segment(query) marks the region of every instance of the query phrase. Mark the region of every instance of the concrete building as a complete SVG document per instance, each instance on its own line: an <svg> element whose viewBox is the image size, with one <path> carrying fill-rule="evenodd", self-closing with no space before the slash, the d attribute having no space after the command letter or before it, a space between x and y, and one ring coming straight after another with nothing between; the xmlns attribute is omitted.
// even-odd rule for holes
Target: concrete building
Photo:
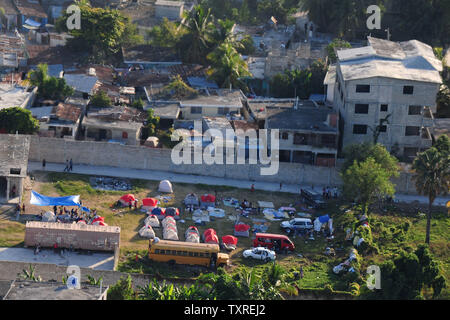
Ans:
<svg viewBox="0 0 450 320"><path fill-rule="evenodd" d="M23 181L27 176L28 157L30 145L30 137L26 135L18 135L0 134L0 203L16 202L19 203L22 195L23 187Z"/></svg>
<svg viewBox="0 0 450 320"><path fill-rule="evenodd" d="M355 143L374 140L374 131L379 131L378 141L386 146L388 150L399 156L403 156L405 161L410 160L419 151L429 148L432 143L431 132L434 120L432 113L436 111L436 98L441 82L440 72L443 64L434 56L433 49L429 46L416 40L401 42L395 42L368 37L368 46L337 51L338 60L336 66L334 89L328 92L335 95L332 99L328 96L327 100L333 100L335 108L339 112L341 121L339 127L343 138L342 147ZM332 75L326 77L328 86L333 86Z"/></svg>
<svg viewBox="0 0 450 320"><path fill-rule="evenodd" d="M104 141L129 145L140 145L141 130L148 115L134 108L122 107L114 107L112 108L105 108L90 112L85 116L82 122L82 128L85 140Z"/></svg>
<svg viewBox="0 0 450 320"><path fill-rule="evenodd" d="M15 69L19 67L23 67L27 66L28 58L28 54L25 45L25 40L22 36L18 35L14 36L5 34L0 34L0 68L8 68Z"/></svg>
<svg viewBox="0 0 450 320"><path fill-rule="evenodd" d="M67 103L59 103L57 106L49 107L31 108L30 110L34 116L40 121L40 130L39 134L48 137L55 137L69 139L76 139L82 116L82 108L78 106Z"/></svg>
<svg viewBox="0 0 450 320"><path fill-rule="evenodd" d="M175 1L157 0L154 5L155 9L155 17L159 19L168 18L166 19L173 20L180 20L182 16L184 6L184 2L182 1Z"/></svg>
<svg viewBox="0 0 450 320"><path fill-rule="evenodd" d="M66 284L55 282L45 282L23 281L15 280L17 281L10 282L10 286L8 290L4 295L2 300L79 300L107 300L107 292L109 288L108 286L103 287L85 284L82 284L80 289L69 289Z"/></svg>
<svg viewBox="0 0 450 320"><path fill-rule="evenodd" d="M238 120L241 116L243 105L243 101L245 97L241 90L217 89L210 89L203 91L198 96L180 101L180 105L183 119L189 120L196 119L202 119L202 117L234 117Z"/></svg>
<svg viewBox="0 0 450 320"><path fill-rule="evenodd" d="M2 109L14 107L29 108L33 104L36 97L37 87L36 90L28 91L28 88L22 87L17 85L13 86L6 84L0 84L0 110Z"/></svg>
<svg viewBox="0 0 450 320"><path fill-rule="evenodd" d="M318 107L311 103L303 102L301 106L297 101L292 107L266 107L266 115L265 127L269 132L274 129L279 129L279 152L280 162L302 163L319 166L334 167L336 163L338 140L338 117L335 111L326 107Z"/></svg>
<svg viewBox="0 0 450 320"><path fill-rule="evenodd" d="M64 78L67 84L68 85L74 88L76 97L82 97L85 99L87 99L95 93L95 90L98 85L98 79L96 76L92 76L83 74L64 74Z"/></svg>

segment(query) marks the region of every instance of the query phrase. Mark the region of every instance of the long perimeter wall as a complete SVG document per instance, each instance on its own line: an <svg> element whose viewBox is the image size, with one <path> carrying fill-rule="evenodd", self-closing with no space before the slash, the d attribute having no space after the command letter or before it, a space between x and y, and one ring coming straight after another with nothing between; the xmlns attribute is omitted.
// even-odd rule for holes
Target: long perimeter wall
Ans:
<svg viewBox="0 0 450 320"><path fill-rule="evenodd" d="M261 165L205 165L176 165L172 163L170 149L160 149L137 146L127 146L113 143L85 141L78 141L32 136L30 146L29 161L41 161L45 158L47 162L65 163L67 159L73 158L74 163L87 165L162 171L178 173L199 175L250 181L281 182L287 184L296 184L321 186L325 185L336 186L342 184L337 168L331 168L289 163L280 163L278 175L266 176L260 174ZM395 179L397 192L415 194L416 190L410 173L402 172L399 178Z"/></svg>

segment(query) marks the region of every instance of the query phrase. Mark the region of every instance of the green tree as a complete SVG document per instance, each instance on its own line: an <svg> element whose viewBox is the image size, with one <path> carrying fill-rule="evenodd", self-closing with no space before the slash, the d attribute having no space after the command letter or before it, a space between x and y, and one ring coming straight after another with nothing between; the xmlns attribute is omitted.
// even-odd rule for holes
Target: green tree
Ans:
<svg viewBox="0 0 450 320"><path fill-rule="evenodd" d="M22 277L24 280L28 280L36 282L41 282L42 280L42 278L41 277L36 275L34 266L30 264L28 270L24 269L23 269L22 273Z"/></svg>
<svg viewBox="0 0 450 320"><path fill-rule="evenodd" d="M105 91L99 90L91 97L90 101L90 105L94 106L95 107L103 108L110 107L112 104L111 100Z"/></svg>
<svg viewBox="0 0 450 320"><path fill-rule="evenodd" d="M125 280L122 276L115 285L111 286L108 290L107 297L108 300L132 300L136 299L136 293L133 289L132 284L132 280L130 275L129 274Z"/></svg>
<svg viewBox="0 0 450 320"><path fill-rule="evenodd" d="M29 72L27 80L30 84L38 87L38 95L45 99L59 100L63 100L74 93L74 89L66 84L65 78L50 77L48 74L48 68L47 64L38 64L36 69Z"/></svg>
<svg viewBox="0 0 450 320"><path fill-rule="evenodd" d="M141 43L142 39L137 33L137 28L131 25L130 19L122 15L120 11L108 8L94 8L90 6L88 2L75 1L80 8L81 18L81 29L67 30L66 22L70 15L66 13L56 21L57 30L68 32L73 38L68 41L67 45L74 50L78 51L87 52L94 62L102 62L107 61L119 53L122 45L132 45Z"/></svg>
<svg viewBox="0 0 450 320"><path fill-rule="evenodd" d="M337 59L336 50L338 50L346 48L351 48L351 44L346 41L341 39L335 38L331 43L327 45L326 49L328 54L329 63L336 63Z"/></svg>
<svg viewBox="0 0 450 320"><path fill-rule="evenodd" d="M39 121L34 118L33 117L30 110L18 107L14 107L12 108L7 108L0 110L0 132L6 132L4 133L14 134L17 132L20 134L31 134L36 133L39 129Z"/></svg>
<svg viewBox="0 0 450 320"><path fill-rule="evenodd" d="M363 298L374 299L388 299L392 300L397 299L402 300L423 299L421 292L424 287L429 287L433 288L433 296L438 297L442 289L446 287L445 279L440 273L438 264L427 246L421 245L413 252L406 252L403 250L393 259L388 260L381 265L381 290L374 290L370 292L367 289L361 294Z"/></svg>
<svg viewBox="0 0 450 320"><path fill-rule="evenodd" d="M148 131L148 136L155 136L156 134L156 130L159 124L160 119L159 117L154 115L154 109L150 108L147 111L147 119L145 127Z"/></svg>
<svg viewBox="0 0 450 320"><path fill-rule="evenodd" d="M140 98L136 100L131 104L132 109L133 108L137 108L135 109L143 110L144 106L144 101Z"/></svg>
<svg viewBox="0 0 450 320"><path fill-rule="evenodd" d="M354 163L346 170L341 173L341 175L343 182L343 191L345 196L351 199L355 199L357 203L361 204L363 213L367 215L369 206L375 199L394 195L395 191L394 184L390 181L391 175L388 170L387 170L373 158L370 157L361 162L354 161Z"/></svg>
<svg viewBox="0 0 450 320"><path fill-rule="evenodd" d="M444 139L439 141L438 147L443 148L442 150L438 150L436 147L432 147L424 152L418 154L413 163L414 176L416 188L419 193L428 196L428 210L425 242L429 245L430 239L430 233L432 213L432 205L438 195L448 193L450 186L450 155L448 151L448 137L447 139L447 149L444 149L445 143Z"/></svg>
<svg viewBox="0 0 450 320"><path fill-rule="evenodd" d="M238 88L246 90L246 84L240 79L243 77L250 76L250 74L247 63L243 60L241 56L230 43L224 42L211 53L207 57L211 63L211 67L208 71L209 77L218 83L221 88Z"/></svg>
<svg viewBox="0 0 450 320"><path fill-rule="evenodd" d="M283 6L283 0L262 0L258 2L257 11L257 16L261 22L268 22L271 17L274 16L278 22L278 24L286 24L289 10Z"/></svg>
<svg viewBox="0 0 450 320"><path fill-rule="evenodd" d="M355 163L353 161L361 162L365 161L367 158L371 157L393 176L398 176L398 160L394 156L390 155L384 146L380 144L375 144L368 142L358 144L353 144L346 147L343 151L343 155L345 160L342 169L342 173Z"/></svg>
<svg viewBox="0 0 450 320"><path fill-rule="evenodd" d="M253 39L251 35L246 35L239 41L241 45L240 49L239 46L237 49L238 53L242 54L243 55L251 55L255 53L256 49Z"/></svg>
<svg viewBox="0 0 450 320"><path fill-rule="evenodd" d="M184 62L195 63L199 63L203 64L207 62L205 58L212 48L212 34L214 29L213 18L211 14L211 9L205 9L202 5L197 5L189 12L184 12L184 20L182 27L186 32L182 37L179 43L179 49L183 56Z"/></svg>
<svg viewBox="0 0 450 320"><path fill-rule="evenodd" d="M175 48L178 44L180 40L183 35L183 29L179 28L176 23L169 21L165 16L160 25L153 27L148 33L150 40L150 44L156 47L164 47Z"/></svg>
<svg viewBox="0 0 450 320"><path fill-rule="evenodd" d="M450 90L448 86L446 85L441 85L440 90L437 95L436 99L437 107L437 116L440 117L450 117Z"/></svg>

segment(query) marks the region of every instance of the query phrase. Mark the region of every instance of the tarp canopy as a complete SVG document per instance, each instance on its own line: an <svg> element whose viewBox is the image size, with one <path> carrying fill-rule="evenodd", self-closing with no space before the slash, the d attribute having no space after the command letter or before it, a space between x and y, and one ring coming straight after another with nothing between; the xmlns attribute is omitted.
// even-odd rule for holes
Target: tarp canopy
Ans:
<svg viewBox="0 0 450 320"><path fill-rule="evenodd" d="M228 244L237 245L238 239L235 237L231 235L226 235L222 237L222 242L226 244Z"/></svg>
<svg viewBox="0 0 450 320"><path fill-rule="evenodd" d="M31 195L30 204L40 206L79 206L80 204L80 196L78 195L62 197L50 197L42 195L34 191L31 191Z"/></svg>
<svg viewBox="0 0 450 320"><path fill-rule="evenodd" d="M328 215L324 215L319 217L319 221L322 223L325 223L329 221L330 219L329 215L327 214Z"/></svg>
<svg viewBox="0 0 450 320"><path fill-rule="evenodd" d="M143 204L143 206L154 207L156 207L158 203L158 200L153 198L146 198L142 200Z"/></svg>

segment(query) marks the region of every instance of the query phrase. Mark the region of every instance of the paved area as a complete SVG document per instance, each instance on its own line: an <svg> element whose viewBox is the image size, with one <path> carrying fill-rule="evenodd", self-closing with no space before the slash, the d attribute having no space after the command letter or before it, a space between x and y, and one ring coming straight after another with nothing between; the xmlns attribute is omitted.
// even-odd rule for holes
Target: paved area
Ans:
<svg viewBox="0 0 450 320"><path fill-rule="evenodd" d="M230 186L240 188L250 188L253 183L256 190L284 192L298 194L301 188L307 186L298 184L283 184L280 191L280 184L271 182L248 181L215 177L191 175L160 171L145 170L100 166L79 165L74 164L72 173L125 178L139 179L157 181L167 179L173 182L197 184L215 185ZM396 194L396 200L409 203L417 201L423 204L428 204L428 199L424 196ZM63 172L65 164L46 163L46 171L55 172ZM42 171L42 164L39 162L30 162L28 166L29 173L37 170ZM436 205L445 206L446 202L450 200L450 196L445 197L438 197L434 203ZM324 186L317 185L315 188L320 191Z"/></svg>
<svg viewBox="0 0 450 320"><path fill-rule="evenodd" d="M33 263L40 263L53 264L63 266L76 265L80 267L89 268L96 270L113 270L114 266L114 257L113 253L92 253L91 255L83 254L79 254L76 252L71 252L65 251L65 253L61 255L53 252L53 250L43 249L36 255L34 253L34 249L30 248L0 248L0 261L9 261Z"/></svg>

